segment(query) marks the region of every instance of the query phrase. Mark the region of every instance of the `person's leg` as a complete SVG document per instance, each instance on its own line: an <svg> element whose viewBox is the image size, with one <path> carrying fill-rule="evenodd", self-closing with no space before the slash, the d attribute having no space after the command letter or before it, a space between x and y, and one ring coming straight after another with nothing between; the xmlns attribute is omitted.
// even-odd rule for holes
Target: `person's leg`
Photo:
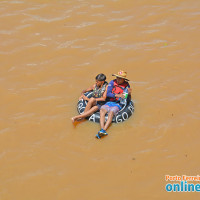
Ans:
<svg viewBox="0 0 200 200"><path fill-rule="evenodd" d="M110 108L108 105L105 105L101 107L100 114L100 124L101 128L97 135L95 136L99 139L103 136L104 136L108 135L104 129L105 123L105 116L108 111L109 114Z"/></svg>
<svg viewBox="0 0 200 200"><path fill-rule="evenodd" d="M113 110L112 112L111 110L108 115L108 118L104 127L104 130L107 130L112 121L114 114Z"/></svg>
<svg viewBox="0 0 200 200"><path fill-rule="evenodd" d="M108 119L104 127L104 130L107 130L109 126L112 122L113 116L117 114L119 111L119 107L118 106L114 106L110 108L110 111L108 115Z"/></svg>
<svg viewBox="0 0 200 200"><path fill-rule="evenodd" d="M86 112L83 113L83 114L73 117L72 118L72 122L76 121L76 120L84 118L88 116L89 116L95 112L99 109L98 106L93 106L91 109Z"/></svg>
<svg viewBox="0 0 200 200"><path fill-rule="evenodd" d="M108 111L103 105L100 111L100 125L101 129L104 129L105 121L105 116Z"/></svg>
<svg viewBox="0 0 200 200"><path fill-rule="evenodd" d="M91 109L92 107L96 105L96 99L92 97L93 98L90 98L88 102L84 111L84 113Z"/></svg>

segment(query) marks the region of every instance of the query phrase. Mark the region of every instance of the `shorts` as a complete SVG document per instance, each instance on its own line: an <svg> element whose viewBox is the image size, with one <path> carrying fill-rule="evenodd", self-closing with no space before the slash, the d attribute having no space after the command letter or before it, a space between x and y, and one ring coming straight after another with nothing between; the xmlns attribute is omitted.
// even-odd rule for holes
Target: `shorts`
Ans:
<svg viewBox="0 0 200 200"><path fill-rule="evenodd" d="M118 115L117 114L121 108L120 105L115 102L107 102L106 104L101 107L101 109L105 109L108 113L112 111L114 114L114 115Z"/></svg>
<svg viewBox="0 0 200 200"><path fill-rule="evenodd" d="M99 111L103 105L97 103L96 106L98 107Z"/></svg>

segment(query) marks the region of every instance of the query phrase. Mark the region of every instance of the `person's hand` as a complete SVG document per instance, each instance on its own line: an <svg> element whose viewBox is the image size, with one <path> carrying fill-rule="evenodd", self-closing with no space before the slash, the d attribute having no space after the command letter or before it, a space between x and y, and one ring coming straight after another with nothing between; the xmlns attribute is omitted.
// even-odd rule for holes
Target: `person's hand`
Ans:
<svg viewBox="0 0 200 200"><path fill-rule="evenodd" d="M91 102L95 104L97 104L97 99L93 97L92 97L88 100Z"/></svg>
<svg viewBox="0 0 200 200"><path fill-rule="evenodd" d="M89 98L84 95L82 95L82 98L85 100L89 100L87 99Z"/></svg>
<svg viewBox="0 0 200 200"><path fill-rule="evenodd" d="M123 98L124 97L123 93L121 94L115 94L115 97L119 98Z"/></svg>
<svg viewBox="0 0 200 200"><path fill-rule="evenodd" d="M86 91L87 90L83 90L81 93L83 96L84 94Z"/></svg>
<svg viewBox="0 0 200 200"><path fill-rule="evenodd" d="M83 99L83 95L82 94L79 98L79 100Z"/></svg>
<svg viewBox="0 0 200 200"><path fill-rule="evenodd" d="M128 88L128 94L131 95L132 89L130 88Z"/></svg>

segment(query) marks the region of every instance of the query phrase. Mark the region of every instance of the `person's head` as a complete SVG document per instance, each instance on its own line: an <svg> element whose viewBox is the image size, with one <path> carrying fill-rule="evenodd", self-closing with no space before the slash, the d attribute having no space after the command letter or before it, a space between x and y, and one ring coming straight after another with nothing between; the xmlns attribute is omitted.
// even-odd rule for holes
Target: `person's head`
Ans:
<svg viewBox="0 0 200 200"><path fill-rule="evenodd" d="M106 79L106 76L105 75L101 73L102 74L98 74L95 79L96 79L96 84L98 87L103 85Z"/></svg>
<svg viewBox="0 0 200 200"><path fill-rule="evenodd" d="M125 80L124 78L116 77L117 84L122 84L126 81Z"/></svg>
<svg viewBox="0 0 200 200"><path fill-rule="evenodd" d="M117 84L122 84L126 81L130 81L125 77L127 76L127 72L121 70L116 74L112 74L112 76L116 76Z"/></svg>

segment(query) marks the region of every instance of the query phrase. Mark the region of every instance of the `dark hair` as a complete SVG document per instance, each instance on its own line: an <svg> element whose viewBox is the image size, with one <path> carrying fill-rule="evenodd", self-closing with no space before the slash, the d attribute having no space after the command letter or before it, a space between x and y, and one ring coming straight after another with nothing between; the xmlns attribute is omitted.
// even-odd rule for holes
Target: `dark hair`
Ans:
<svg viewBox="0 0 200 200"><path fill-rule="evenodd" d="M98 74L96 77L96 80L101 81L105 81L106 80L106 76L105 75L101 73L102 74Z"/></svg>

